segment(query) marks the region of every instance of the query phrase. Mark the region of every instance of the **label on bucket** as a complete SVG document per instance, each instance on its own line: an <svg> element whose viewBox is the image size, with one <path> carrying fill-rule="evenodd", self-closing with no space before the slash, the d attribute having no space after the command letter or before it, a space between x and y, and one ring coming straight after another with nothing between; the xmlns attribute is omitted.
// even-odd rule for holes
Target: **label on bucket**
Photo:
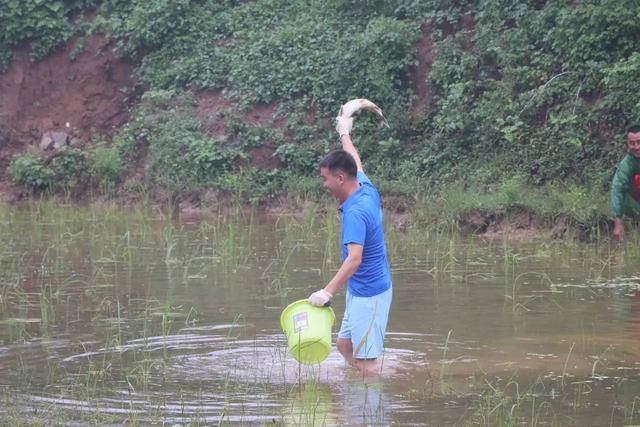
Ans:
<svg viewBox="0 0 640 427"><path fill-rule="evenodd" d="M293 316L294 332L296 333L306 329L309 327L308 318L307 312L301 312L294 315Z"/></svg>

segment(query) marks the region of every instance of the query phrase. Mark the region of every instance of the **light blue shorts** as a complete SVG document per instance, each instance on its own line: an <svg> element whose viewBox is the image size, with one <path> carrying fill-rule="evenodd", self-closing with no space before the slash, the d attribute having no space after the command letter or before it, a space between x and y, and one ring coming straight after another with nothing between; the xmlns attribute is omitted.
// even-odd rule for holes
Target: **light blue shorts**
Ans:
<svg viewBox="0 0 640 427"><path fill-rule="evenodd" d="M392 287L386 291L371 297L362 297L354 296L347 290L345 311L338 337L344 339L351 339L354 357L358 359L373 359L382 355L384 336L388 319L388 315L392 300Z"/></svg>

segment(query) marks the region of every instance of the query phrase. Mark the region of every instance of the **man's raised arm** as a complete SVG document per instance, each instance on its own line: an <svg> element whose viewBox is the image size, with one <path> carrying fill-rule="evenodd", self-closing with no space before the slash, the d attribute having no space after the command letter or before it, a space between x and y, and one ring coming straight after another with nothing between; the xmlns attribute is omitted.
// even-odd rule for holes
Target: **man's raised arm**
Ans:
<svg viewBox="0 0 640 427"><path fill-rule="evenodd" d="M352 141L350 134L352 129L353 120L352 116L348 118L340 116L336 118L336 131L338 132L342 146L342 149L350 154L354 159L356 163L358 172L363 171L362 163L359 155Z"/></svg>

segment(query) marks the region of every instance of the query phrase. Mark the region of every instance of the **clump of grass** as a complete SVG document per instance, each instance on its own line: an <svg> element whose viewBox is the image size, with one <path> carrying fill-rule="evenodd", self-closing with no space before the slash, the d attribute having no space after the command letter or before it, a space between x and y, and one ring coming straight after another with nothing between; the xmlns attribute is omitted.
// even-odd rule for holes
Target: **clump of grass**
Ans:
<svg viewBox="0 0 640 427"><path fill-rule="evenodd" d="M496 184L481 186L461 182L447 186L434 193L421 193L411 210L417 224L421 227L444 229L455 229L455 224L465 215L472 212L508 212L514 209L523 209L542 219L551 227L560 215L568 220L569 225L592 228L594 233L605 224L610 214L609 209L608 194L599 187L592 187L569 183L549 183L541 187L533 187L527 184L525 178L517 176L506 178Z"/></svg>
<svg viewBox="0 0 640 427"><path fill-rule="evenodd" d="M502 387L488 383L488 389L475 399L475 412L466 420L465 425L508 427L522 425L534 426L545 425L558 426L562 425L559 415L549 400L543 398L543 393L537 389L538 386L542 387L543 382L539 379L526 390L521 390L520 384L511 378Z"/></svg>

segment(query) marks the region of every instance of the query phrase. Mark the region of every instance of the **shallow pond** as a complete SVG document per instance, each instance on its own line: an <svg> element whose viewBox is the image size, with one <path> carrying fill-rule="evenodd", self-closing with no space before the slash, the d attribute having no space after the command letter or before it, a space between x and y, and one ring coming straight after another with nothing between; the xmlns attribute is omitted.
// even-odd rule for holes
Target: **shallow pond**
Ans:
<svg viewBox="0 0 640 427"><path fill-rule="evenodd" d="M640 252L636 241L620 246L551 242L520 243L466 239L447 231L411 230L386 233L395 288L381 376L364 379L345 366L335 349L320 366L299 366L290 356L279 323L280 312L288 303L305 297L327 281L339 266L338 219L335 211L311 210L301 217L268 217L245 211L213 219L169 221L156 212L81 209L35 204L22 208L0 207L0 416L9 424L120 425L124 422L142 425L484 425L619 425L639 423L640 369ZM342 293L332 304L340 320L344 306Z"/></svg>

